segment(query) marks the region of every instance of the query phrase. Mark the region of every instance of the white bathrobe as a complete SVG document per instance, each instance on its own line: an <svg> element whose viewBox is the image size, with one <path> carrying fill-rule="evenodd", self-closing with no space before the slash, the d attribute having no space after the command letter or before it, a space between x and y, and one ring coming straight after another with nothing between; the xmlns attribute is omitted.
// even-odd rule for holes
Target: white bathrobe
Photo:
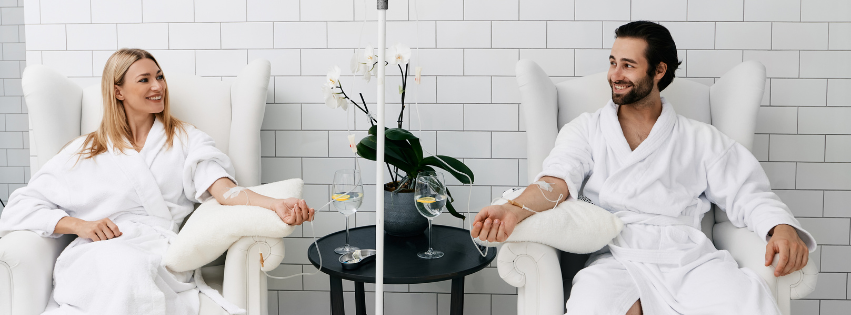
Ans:
<svg viewBox="0 0 851 315"><path fill-rule="evenodd" d="M172 273L161 264L161 258L182 221L194 208L193 204L211 197L207 190L212 183L222 177L233 179L234 170L228 157L216 148L212 137L187 124L185 133L176 133L172 147L167 149L164 125L156 119L141 152L130 149L118 153L110 146L109 151L90 159L77 159L84 137L74 140L43 166L31 179L28 185L15 191L0 218L0 236L16 230L29 230L46 237L59 237L53 232L58 221L67 215L91 222L109 217L124 235L105 241L93 242L89 239L77 238L60 254L54 269L54 299L45 314L199 314L198 288L192 272Z"/></svg>
<svg viewBox="0 0 851 315"><path fill-rule="evenodd" d="M712 126L677 115L670 104L662 97L663 109L650 134L635 150L631 150L624 136L617 116L618 106L611 102L593 114L584 113L564 126L558 136L555 147L544 161L543 170L537 177L550 176L565 179L571 196L589 201L619 216L626 223L623 231L608 246L591 257L587 266L575 276L566 314L624 314L639 297L645 314L780 314L765 282L751 270L739 267L727 251L718 251L700 230L700 221L713 203L726 213L733 225L747 228L768 240L768 231L779 223L794 226L812 253L816 247L814 238L800 226L787 207L771 190L767 176L754 156L745 148Z"/></svg>

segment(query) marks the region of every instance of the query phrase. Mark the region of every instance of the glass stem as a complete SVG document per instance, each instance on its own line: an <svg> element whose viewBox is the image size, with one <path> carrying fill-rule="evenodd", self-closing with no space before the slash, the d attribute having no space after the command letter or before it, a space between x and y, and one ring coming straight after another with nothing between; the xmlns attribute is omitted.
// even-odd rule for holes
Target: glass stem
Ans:
<svg viewBox="0 0 851 315"><path fill-rule="evenodd" d="M429 228L428 243L429 244L428 251L430 254L433 250L431 244L431 240L432 224L432 220L430 219L428 220L429 224Z"/></svg>
<svg viewBox="0 0 851 315"><path fill-rule="evenodd" d="M346 216L346 247L349 247L349 216Z"/></svg>

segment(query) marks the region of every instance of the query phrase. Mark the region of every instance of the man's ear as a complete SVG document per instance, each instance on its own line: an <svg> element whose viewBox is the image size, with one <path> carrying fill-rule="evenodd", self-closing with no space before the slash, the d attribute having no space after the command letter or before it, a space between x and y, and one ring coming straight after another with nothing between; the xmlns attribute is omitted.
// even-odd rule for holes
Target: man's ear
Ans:
<svg viewBox="0 0 851 315"><path fill-rule="evenodd" d="M667 71L667 64L664 62L660 62L656 67L655 79L660 81L662 77L663 78Z"/></svg>
<svg viewBox="0 0 851 315"><path fill-rule="evenodd" d="M125 98L123 95L121 90L119 86L118 85L114 85L115 90L114 92L116 99L121 100L123 101Z"/></svg>

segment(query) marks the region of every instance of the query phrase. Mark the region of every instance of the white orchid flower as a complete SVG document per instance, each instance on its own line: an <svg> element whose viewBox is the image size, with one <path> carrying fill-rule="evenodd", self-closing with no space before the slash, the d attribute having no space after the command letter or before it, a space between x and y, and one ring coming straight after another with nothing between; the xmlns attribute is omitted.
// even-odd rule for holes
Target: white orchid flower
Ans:
<svg viewBox="0 0 851 315"><path fill-rule="evenodd" d="M365 62L368 66L368 68L372 68L372 66L376 61L374 52L374 48L370 45L367 45L367 46L364 51L364 60Z"/></svg>
<svg viewBox="0 0 851 315"><path fill-rule="evenodd" d="M409 47L405 46L400 43L397 43L390 48L390 59L388 60L389 64L407 65L408 62L411 56L411 52Z"/></svg>
<svg viewBox="0 0 851 315"><path fill-rule="evenodd" d="M346 111L348 104L344 95L343 96L341 85L339 79L341 70L337 65L327 73L325 84L323 84L322 89L323 95L325 99L325 104L332 109L341 108Z"/></svg>
<svg viewBox="0 0 851 315"><path fill-rule="evenodd" d="M330 87L334 88L340 85L339 80L339 79L341 72L340 68L338 66L334 66L327 74L326 76L326 80L325 84Z"/></svg>
<svg viewBox="0 0 851 315"><path fill-rule="evenodd" d="M364 57L363 61L365 66L363 70L363 77L368 83L370 80L372 75L375 75L371 72L375 71L376 56L374 54L374 50L371 45L367 45L364 51Z"/></svg>

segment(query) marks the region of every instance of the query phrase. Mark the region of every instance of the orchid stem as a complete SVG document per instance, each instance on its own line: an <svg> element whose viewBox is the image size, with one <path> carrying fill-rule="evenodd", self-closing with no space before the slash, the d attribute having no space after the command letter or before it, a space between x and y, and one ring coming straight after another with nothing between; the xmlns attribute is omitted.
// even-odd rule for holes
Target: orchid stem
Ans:
<svg viewBox="0 0 851 315"><path fill-rule="evenodd" d="M355 101L348 97L346 93L344 91L341 84L338 85L338 86L340 90L344 97L350 101L353 104L360 110L366 114L370 119L370 123L374 125L373 120L374 120L371 116L367 110L365 110L358 105ZM366 107L366 103L364 101L364 107Z"/></svg>
<svg viewBox="0 0 851 315"><path fill-rule="evenodd" d="M359 93L359 95L363 103L364 107L365 108L367 113L368 113L369 110L368 109L367 104L364 99L362 93ZM372 127L373 126L374 126L377 121L374 122L374 119L370 116L367 114L370 117L367 118L370 118L369 121Z"/></svg>
<svg viewBox="0 0 851 315"><path fill-rule="evenodd" d="M405 101L406 87L407 75L408 65L407 63L404 72L400 64L398 66L403 77L402 76L402 81L401 104L401 108L399 116L397 120L398 126L398 128L402 128L403 119L403 115L405 107Z"/></svg>

